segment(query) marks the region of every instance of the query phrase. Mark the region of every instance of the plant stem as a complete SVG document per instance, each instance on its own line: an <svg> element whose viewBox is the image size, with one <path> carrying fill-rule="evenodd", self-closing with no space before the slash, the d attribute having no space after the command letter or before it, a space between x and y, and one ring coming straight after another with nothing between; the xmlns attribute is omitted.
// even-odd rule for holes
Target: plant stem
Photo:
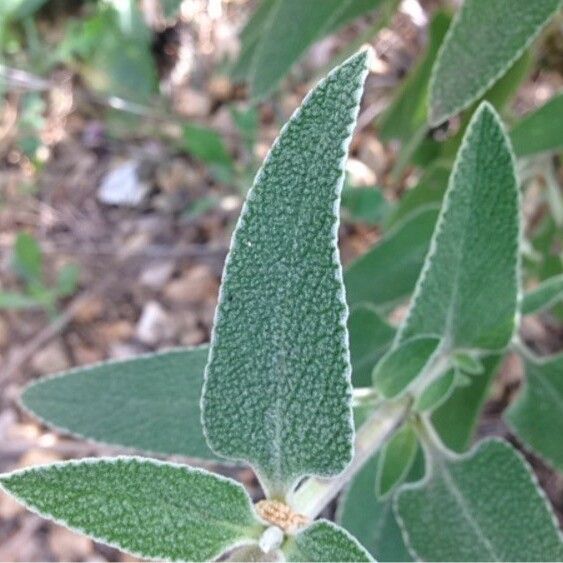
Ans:
<svg viewBox="0 0 563 563"><path fill-rule="evenodd" d="M288 500L293 510L310 518L314 519L337 495L341 490L385 442L407 417L411 404L411 400L402 400L398 402L383 404L360 428L356 433L354 458L344 471L332 479L308 478Z"/></svg>

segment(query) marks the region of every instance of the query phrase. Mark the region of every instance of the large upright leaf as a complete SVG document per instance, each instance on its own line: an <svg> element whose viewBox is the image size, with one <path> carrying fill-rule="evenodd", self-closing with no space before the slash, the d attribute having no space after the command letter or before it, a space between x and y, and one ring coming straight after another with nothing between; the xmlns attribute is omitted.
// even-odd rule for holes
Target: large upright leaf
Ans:
<svg viewBox="0 0 563 563"><path fill-rule="evenodd" d="M553 513L547 503L545 496L538 488L534 475L527 464L507 442L495 439L482 442L470 454L454 459L435 457L427 478L419 483L405 486L398 494L396 508L410 547L421 560L440 561L560 561L563 557L563 545L560 534L556 527Z"/></svg>
<svg viewBox="0 0 563 563"><path fill-rule="evenodd" d="M212 560L233 545L256 542L263 527L256 519L249 496L241 485L234 481L205 471L149 459L120 457L110 458L86 459L31 468L0 476L0 486L33 511L102 542L145 558L192 561Z"/></svg>
<svg viewBox="0 0 563 563"><path fill-rule="evenodd" d="M375 8L382 0L326 0L309 3L298 0L275 0L273 5L267 0L268 7L262 8L260 14L262 21L259 38L255 39L254 33L247 33L246 46L243 39L243 48L242 53L248 61L244 65L239 62L237 76L241 75L240 66L248 72L252 93L255 98L262 98L273 90L295 62L314 42L351 19Z"/></svg>
<svg viewBox="0 0 563 563"><path fill-rule="evenodd" d="M416 335L436 336L443 339L446 350L459 348L489 350L502 349L509 343L515 327L517 297L519 282L519 194L511 149L496 112L489 104L484 103L479 107L470 124L457 157L428 255L414 294L413 302L407 318L397 334L397 344Z"/></svg>
<svg viewBox="0 0 563 563"><path fill-rule="evenodd" d="M368 302L379 308L389 307L406 298L413 290L429 247L438 212L436 207L425 207L410 215L397 225L379 242L370 250L350 264L346 270L344 277L347 299L350 306L364 302Z"/></svg>
<svg viewBox="0 0 563 563"><path fill-rule="evenodd" d="M356 118L366 72L367 52L362 50L336 69L311 92L275 142L250 191L234 235L223 278L202 399L204 425L208 441L214 451L227 457L249 461L257 470L268 492L274 495L285 495L299 477L308 474L327 476L341 471L351 459L352 451L350 365L346 324L347 312L337 245L338 210L346 153Z"/></svg>
<svg viewBox="0 0 563 563"><path fill-rule="evenodd" d="M358 541L345 530L326 520L318 520L301 532L287 539L283 549L287 562L324 562L329 561L348 562L373 561L370 555Z"/></svg>
<svg viewBox="0 0 563 563"><path fill-rule="evenodd" d="M208 354L208 346L192 349L179 349L126 360L112 361L74 369L67 372L43 378L27 387L22 396L23 406L48 425L67 433L99 442L168 455L181 455L204 460L218 460L207 445L202 431L199 406L204 370Z"/></svg>
<svg viewBox="0 0 563 563"><path fill-rule="evenodd" d="M516 156L528 156L543 152L559 150L563 148L563 128L561 125L561 121L563 113L563 92L560 92L535 111L527 115L512 128L510 134Z"/></svg>
<svg viewBox="0 0 563 563"><path fill-rule="evenodd" d="M505 414L507 421L518 437L531 449L563 472L563 449L562 445L563 427L563 354L549 358L533 360L529 358L525 358L525 383L516 400Z"/></svg>
<svg viewBox="0 0 563 563"><path fill-rule="evenodd" d="M434 126L439 124L480 98L500 77L504 75L535 37L561 4L561 0L465 0L448 31L434 66L430 83L429 123Z"/></svg>
<svg viewBox="0 0 563 563"><path fill-rule="evenodd" d="M358 539L374 557L378 561L411 561L412 559L405 545L392 508L392 497L388 497L384 500L376 499L374 484L379 457L376 456L370 460L366 464L352 480L340 499L336 517L338 523L346 529Z"/></svg>

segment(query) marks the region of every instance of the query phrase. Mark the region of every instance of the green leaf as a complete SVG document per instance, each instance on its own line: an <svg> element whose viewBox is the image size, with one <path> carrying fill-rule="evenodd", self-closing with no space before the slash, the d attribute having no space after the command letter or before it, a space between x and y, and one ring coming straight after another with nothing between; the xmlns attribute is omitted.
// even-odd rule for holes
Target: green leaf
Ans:
<svg viewBox="0 0 563 563"><path fill-rule="evenodd" d="M352 221L364 223L370 225L377 225L381 223L390 210L390 205L384 197L380 188L376 187L369 187L363 188L346 186L343 190L342 195L342 206L345 212L343 217Z"/></svg>
<svg viewBox="0 0 563 563"><path fill-rule="evenodd" d="M524 315L535 313L549 308L563 300L563 274L551 277L544 281L538 286L524 295L521 306L521 310Z"/></svg>
<svg viewBox="0 0 563 563"><path fill-rule="evenodd" d="M471 385L455 388L451 396L432 413L432 421L436 430L447 447L457 452L463 452L468 448L474 435L479 417L487 397L490 386L499 368L502 356L492 355L481 359L485 371L477 377L471 378Z"/></svg>
<svg viewBox="0 0 563 563"><path fill-rule="evenodd" d="M234 235L223 278L202 399L203 419L207 439L213 450L226 457L249 461L256 469L267 491L272 494L284 496L302 475L330 476L341 471L352 457L352 444L350 366L346 322L347 312L337 245L338 210L346 153L356 118L366 72L367 52L362 50L336 69L311 92L275 142L249 193Z"/></svg>
<svg viewBox="0 0 563 563"><path fill-rule="evenodd" d="M371 386L373 368L389 347L395 334L395 330L383 319L372 305L366 304L361 304L352 308L348 321L348 328L350 339L350 351L352 367L352 382L354 387L366 387Z"/></svg>
<svg viewBox="0 0 563 563"><path fill-rule="evenodd" d="M20 310L37 308L41 306L41 303L37 301L34 297L20 293L0 291L0 309L9 310Z"/></svg>
<svg viewBox="0 0 563 563"><path fill-rule="evenodd" d="M375 485L376 495L380 498L386 495L406 478L414 462L418 449L418 440L417 435L412 425L406 424L394 434L384 446L381 453L377 470Z"/></svg>
<svg viewBox="0 0 563 563"><path fill-rule="evenodd" d="M515 154L519 157L534 155L538 153L558 150L563 148L563 129L561 126L561 115L563 115L563 93L559 93L552 98L537 110L527 115L512 128L510 135L512 141Z"/></svg>
<svg viewBox="0 0 563 563"><path fill-rule="evenodd" d="M496 112L489 104L485 103L478 109L470 123L457 157L427 258L416 288L409 313L396 338L398 344L417 335L442 337L446 350L465 349L492 350L503 349L510 341L515 328L519 275L519 239L520 235L519 194L511 149Z"/></svg>
<svg viewBox="0 0 563 563"><path fill-rule="evenodd" d="M174 17L177 13L181 5L183 0L160 0L164 15L166 18L170 18Z"/></svg>
<svg viewBox="0 0 563 563"><path fill-rule="evenodd" d="M194 156L212 167L216 166L218 171L225 181L229 181L233 171L233 161L228 151L222 138L217 132L210 128L193 124L186 124L183 129L183 133L186 150Z"/></svg>
<svg viewBox="0 0 563 563"><path fill-rule="evenodd" d="M76 291L77 285L79 280L80 272L78 265L74 264L67 264L62 266L58 273L57 279L56 290L59 296L68 296L72 294Z"/></svg>
<svg viewBox="0 0 563 563"><path fill-rule="evenodd" d="M465 108L478 99L500 78L501 78L537 35L561 4L560 0L526 0L498 1L466 0L456 15L443 43L434 66L430 83L430 95L429 120L431 125L436 126Z"/></svg>
<svg viewBox="0 0 563 563"><path fill-rule="evenodd" d="M405 192L401 199L385 221L385 229L393 227L420 208L434 205L439 206L441 203L448 183L448 179L451 171L451 166L447 163L437 161L429 166L424 173L417 185L413 188Z"/></svg>
<svg viewBox="0 0 563 563"><path fill-rule="evenodd" d="M556 356L544 359L525 359L525 372L526 376L524 386L520 391L515 402L510 406L505 415L506 420L517 436L532 450L563 472L563 449L561 443L561 437L563 433L563 353Z"/></svg>
<svg viewBox="0 0 563 563"><path fill-rule="evenodd" d="M12 259L13 267L16 273L24 279L28 283L42 283L42 273L43 263L41 250L37 241L33 236L25 232L21 232L17 236L14 247Z"/></svg>
<svg viewBox="0 0 563 563"><path fill-rule="evenodd" d="M413 381L417 378L434 359L440 340L435 337L418 337L406 341L389 351L376 366L373 372L373 386L386 398L393 398L405 389Z"/></svg>
<svg viewBox="0 0 563 563"><path fill-rule="evenodd" d="M24 407L46 424L60 431L99 442L167 455L181 455L196 459L217 461L217 457L211 452L204 438L200 418L200 396L208 350L207 346L191 349L179 349L126 360L112 361L76 369L60 374L42 378L25 389L21 399Z"/></svg>
<svg viewBox="0 0 563 563"><path fill-rule="evenodd" d="M333 30L333 25L346 23L347 13L353 17L375 8L382 0L361 0L362 10L356 10L355 4L359 4L358 0L325 0L312 6L299 0L277 0L263 17L260 37L253 49L254 53L250 54L251 62L245 65L249 70L249 77L253 98L260 99L268 95L288 72L291 67L314 42ZM250 55L243 50L243 54Z"/></svg>
<svg viewBox="0 0 563 563"><path fill-rule="evenodd" d="M468 353L458 352L453 355L452 359L453 365L463 372L473 375L478 375L484 372L484 368L480 360Z"/></svg>
<svg viewBox="0 0 563 563"><path fill-rule="evenodd" d="M454 459L439 457L433 459L432 467L426 479L417 484L404 486L398 493L396 507L408 544L420 559L436 561L559 561L563 556L563 546L553 513L547 503L545 496L538 488L535 476L523 458L506 442L496 439L482 442L468 454Z"/></svg>
<svg viewBox="0 0 563 563"><path fill-rule="evenodd" d="M232 546L257 541L262 527L255 517L249 496L238 482L199 469L143 458L120 457L76 460L21 470L0 476L0 486L33 511L99 541L141 557L156 559L195 561L211 560Z"/></svg>
<svg viewBox="0 0 563 563"><path fill-rule="evenodd" d="M369 251L350 264L344 275L347 299L350 306L364 302L369 302L379 308L395 304L408 296L414 287L429 247L438 212L436 208L423 208L412 214L399 224Z"/></svg>
<svg viewBox="0 0 563 563"><path fill-rule="evenodd" d="M412 137L427 121L427 92L432 66L451 20L451 16L440 10L434 16L429 28L429 42L426 52L416 67L410 73L401 87L397 96L378 121L380 137L384 140L399 139L404 143L409 141Z"/></svg>
<svg viewBox="0 0 563 563"><path fill-rule="evenodd" d="M445 402L452 394L456 386L456 374L455 370L449 370L441 376L430 383L424 390L417 399L415 405L415 409L421 412L433 410Z"/></svg>
<svg viewBox="0 0 563 563"><path fill-rule="evenodd" d="M344 562L373 561L370 555L358 541L346 531L333 523L326 520L318 520L301 532L288 538L282 548L288 562L320 562L333 561Z"/></svg>
<svg viewBox="0 0 563 563"><path fill-rule="evenodd" d="M376 499L374 488L374 481L379 457L375 456L368 462L352 480L347 489L341 497L336 516L337 522L351 533L364 545L377 561L411 561L412 559L403 541L400 529L393 512L393 497L389 496L383 500Z"/></svg>
<svg viewBox="0 0 563 563"><path fill-rule="evenodd" d="M45 4L47 0L3 0L0 6L0 15L7 20L16 21L32 16L37 11Z"/></svg>

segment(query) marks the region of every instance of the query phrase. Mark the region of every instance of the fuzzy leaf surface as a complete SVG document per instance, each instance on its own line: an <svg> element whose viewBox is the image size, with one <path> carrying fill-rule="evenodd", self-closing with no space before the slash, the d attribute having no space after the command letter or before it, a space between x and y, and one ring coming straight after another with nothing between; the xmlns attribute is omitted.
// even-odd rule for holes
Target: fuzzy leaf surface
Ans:
<svg viewBox="0 0 563 563"><path fill-rule="evenodd" d="M290 562L322 562L331 561L348 562L373 561L372 557L358 541L345 530L326 520L318 520L301 532L289 538L283 548L286 560Z"/></svg>
<svg viewBox="0 0 563 563"><path fill-rule="evenodd" d="M205 471L143 458L120 457L77 460L22 470L0 476L0 484L4 490L35 512L104 543L146 558L171 560L200 561L213 559L234 544L255 542L263 526L255 519L250 498L242 486L234 481Z"/></svg>
<svg viewBox="0 0 563 563"><path fill-rule="evenodd" d="M416 288L409 313L397 336L397 344L417 335L433 336L443 338L445 350L466 349L493 350L502 349L510 342L515 326L518 287L519 245L520 228L518 183L515 176L514 161L508 140L496 112L489 104L485 103L479 107L469 125L455 163L428 255Z"/></svg>
<svg viewBox="0 0 563 563"><path fill-rule="evenodd" d="M404 543L393 509L392 495L380 501L375 495L374 484L379 457L376 456L370 460L366 464L351 481L347 489L341 497L336 515L337 523L342 526L361 542L377 561L409 561L413 560Z"/></svg>
<svg viewBox="0 0 563 563"><path fill-rule="evenodd" d="M379 308L395 304L408 296L413 290L426 256L438 213L435 207L419 209L399 223L374 247L356 260L346 269L344 277L347 300L350 306L368 301Z"/></svg>
<svg viewBox="0 0 563 563"><path fill-rule="evenodd" d="M420 483L404 486L398 493L396 506L400 520L410 546L422 560L446 561L559 561L563 556L563 544L544 494L539 489L532 471L524 460L507 442L494 439L482 442L468 454L456 459L434 458L429 476Z"/></svg>
<svg viewBox="0 0 563 563"><path fill-rule="evenodd" d="M561 4L560 0L494 0L465 0L448 31L437 58L430 82L430 98L429 121L432 126L438 125L479 99L497 80L503 76L536 36Z"/></svg>
<svg viewBox="0 0 563 563"><path fill-rule="evenodd" d="M563 148L563 128L561 125L561 117L563 114L563 93L559 93L535 111L526 116L514 126L510 133L515 153L519 157L532 155L544 152L557 150Z"/></svg>
<svg viewBox="0 0 563 563"><path fill-rule="evenodd" d="M563 353L556 356L542 360L532 361L526 358L525 365L525 383L516 400L509 408L505 415L507 421L517 436L531 449L561 471L563 471L563 448L560 440L563 435Z"/></svg>
<svg viewBox="0 0 563 563"><path fill-rule="evenodd" d="M419 337L404 342L387 353L377 365L373 373L373 386L386 398L391 398L396 396L408 386L425 368L437 350L440 340L434 337Z"/></svg>
<svg viewBox="0 0 563 563"><path fill-rule="evenodd" d="M350 338L350 350L352 366L352 382L354 387L366 387L371 386L373 368L391 344L396 332L377 311L371 304L363 304L352 308L348 321L348 327Z"/></svg>
<svg viewBox="0 0 563 563"><path fill-rule="evenodd" d="M220 461L209 449L204 437L201 424L200 403L203 374L208 354L208 346L198 348L173 350L132 359L101 363L42 378L25 389L21 399L24 407L46 424L60 431L99 442L132 448L138 450L170 455L179 455L205 460Z"/></svg>
<svg viewBox="0 0 563 563"><path fill-rule="evenodd" d="M248 461L255 467L268 491L284 495L299 477L312 474L327 476L340 472L351 459L353 431L351 416L350 364L346 323L347 313L337 243L338 211L347 149L354 126L366 73L367 51L361 51L337 68L311 92L275 142L249 193L235 232L225 268L202 398L203 420L207 439L213 450L226 457Z"/></svg>
<svg viewBox="0 0 563 563"><path fill-rule="evenodd" d="M544 281L538 286L524 295L521 306L521 310L523 314L532 314L549 308L563 300L563 274L557 276L553 276Z"/></svg>
<svg viewBox="0 0 563 563"><path fill-rule="evenodd" d="M446 401L452 393L456 385L456 371L451 369L437 379L430 383L417 399L415 405L415 409L421 412L435 409Z"/></svg>

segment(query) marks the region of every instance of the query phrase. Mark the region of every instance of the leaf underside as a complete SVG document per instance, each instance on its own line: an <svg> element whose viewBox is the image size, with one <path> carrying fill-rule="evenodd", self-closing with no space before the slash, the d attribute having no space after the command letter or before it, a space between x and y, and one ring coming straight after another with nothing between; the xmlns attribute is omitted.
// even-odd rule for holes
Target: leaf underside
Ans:
<svg viewBox="0 0 563 563"><path fill-rule="evenodd" d="M318 520L303 531L287 540L283 550L287 561L294 562L316 562L337 561L341 562L374 561L364 547L346 531L333 523L326 520Z"/></svg>
<svg viewBox="0 0 563 563"><path fill-rule="evenodd" d="M202 431L200 403L203 374L208 354L208 346L192 349L178 349L127 360L113 361L75 369L65 373L40 379L25 389L21 399L24 407L46 424L63 432L103 443L121 446L147 452L171 455L180 455L203 460L224 461L209 449Z"/></svg>
<svg viewBox="0 0 563 563"><path fill-rule="evenodd" d="M429 478L417 484L406 486L399 491L396 506L403 529L411 549L423 560L449 561L559 561L563 556L563 545L551 511L543 494L539 490L530 468L507 442L494 439L481 442L477 448L457 460L435 459Z"/></svg>
<svg viewBox="0 0 563 563"><path fill-rule="evenodd" d="M146 558L192 561L210 560L235 544L256 542L262 527L255 518L250 499L242 486L234 481L204 471L148 459L123 457L79 460L28 469L1 476L0 484L5 490L34 511L104 543Z"/></svg>
<svg viewBox="0 0 563 563"><path fill-rule="evenodd" d="M465 0L448 31L437 58L433 71L430 84L430 98L429 121L432 126L438 125L479 99L492 84L508 71L512 64L535 37L561 4L560 0Z"/></svg>
<svg viewBox="0 0 563 563"><path fill-rule="evenodd" d="M515 326L516 310L519 281L519 194L511 149L496 112L489 104L483 103L472 118L457 157L428 255L414 293L413 301L407 318L397 334L396 344L418 335L442 337L446 350L463 349L495 350L504 348L510 340Z"/></svg>
<svg viewBox="0 0 563 563"><path fill-rule="evenodd" d="M282 495L303 475L332 475L342 470L352 457L352 441L350 367L346 321L347 313L336 239L338 222L337 214L344 173L343 164L357 114L366 71L367 51L361 51L335 70L312 91L282 131L255 180L236 228L223 279L202 400L202 414L207 439L213 450L227 458L247 460L254 466L267 490Z"/></svg>

